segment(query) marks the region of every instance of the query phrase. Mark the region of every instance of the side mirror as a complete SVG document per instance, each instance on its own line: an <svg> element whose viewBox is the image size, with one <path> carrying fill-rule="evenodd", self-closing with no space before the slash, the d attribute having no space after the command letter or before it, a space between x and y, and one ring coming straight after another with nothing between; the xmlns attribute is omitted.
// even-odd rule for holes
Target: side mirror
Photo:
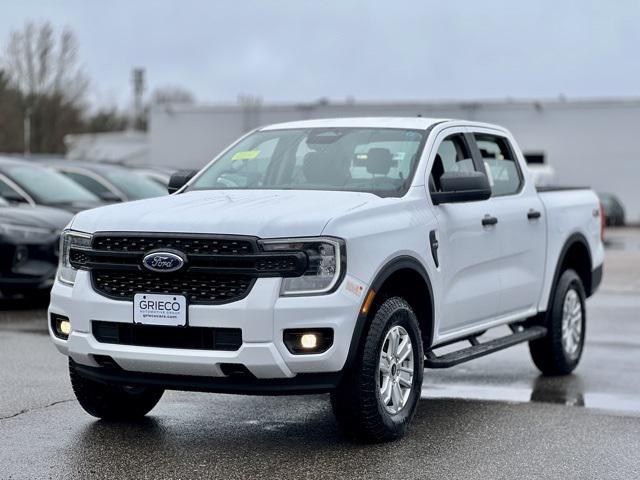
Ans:
<svg viewBox="0 0 640 480"><path fill-rule="evenodd" d="M198 170L181 170L172 174L169 180L168 187L168 193L171 194L177 191L185 185L194 177Z"/></svg>
<svg viewBox="0 0 640 480"><path fill-rule="evenodd" d="M432 200L435 205L446 203L455 203L485 200L491 197L491 188L488 180L485 174L480 172L445 172L440 178L441 191L437 192L431 192L431 196Z"/></svg>

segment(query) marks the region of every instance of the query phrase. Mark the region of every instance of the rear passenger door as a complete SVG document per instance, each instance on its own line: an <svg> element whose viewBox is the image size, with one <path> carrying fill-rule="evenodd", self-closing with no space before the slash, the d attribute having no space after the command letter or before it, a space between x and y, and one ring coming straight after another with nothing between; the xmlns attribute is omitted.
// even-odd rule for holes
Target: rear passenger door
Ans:
<svg viewBox="0 0 640 480"><path fill-rule="evenodd" d="M496 229L492 225L483 226L482 218L492 214L490 200L434 205L433 208L439 227L436 233L438 242L437 255L441 277L441 293L438 318L439 324L438 333L440 337L452 335L471 328L494 318L498 309L500 288L499 279L500 250ZM474 142L465 129L447 129L438 135L429 159L428 178L429 192L440 191L440 177L444 172L481 171L482 165L477 157L473 158L468 141Z"/></svg>
<svg viewBox="0 0 640 480"><path fill-rule="evenodd" d="M478 154L482 159L492 190L491 202L493 214L498 220L495 231L500 247L500 279L501 289L498 316L527 316L535 311L543 282L546 250L546 224L543 206L532 182L526 182L511 139L501 132L497 132L490 129L474 129L473 134Z"/></svg>

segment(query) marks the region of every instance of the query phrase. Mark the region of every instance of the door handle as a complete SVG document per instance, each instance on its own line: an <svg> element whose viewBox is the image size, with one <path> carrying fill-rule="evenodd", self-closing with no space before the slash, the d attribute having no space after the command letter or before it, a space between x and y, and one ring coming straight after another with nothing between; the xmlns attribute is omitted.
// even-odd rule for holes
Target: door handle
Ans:
<svg viewBox="0 0 640 480"><path fill-rule="evenodd" d="M537 219L541 217L541 212L533 209L530 209L527 214L527 218L530 220Z"/></svg>
<svg viewBox="0 0 640 480"><path fill-rule="evenodd" d="M483 226L487 226L496 225L498 222L498 218L492 216L487 214L482 220L482 224Z"/></svg>

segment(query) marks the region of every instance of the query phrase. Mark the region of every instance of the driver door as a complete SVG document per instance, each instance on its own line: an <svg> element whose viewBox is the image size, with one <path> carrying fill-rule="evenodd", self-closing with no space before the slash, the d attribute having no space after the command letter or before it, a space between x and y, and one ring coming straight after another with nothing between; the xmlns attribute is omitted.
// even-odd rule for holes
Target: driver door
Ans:
<svg viewBox="0 0 640 480"><path fill-rule="evenodd" d="M494 318L499 308L500 280L500 246L495 226L483 224L483 218L492 213L492 200L488 200L432 205L438 224L438 253L442 278L439 326L439 337L472 328ZM478 158L474 158L465 129L445 129L436 139L429 163L428 187L430 192L439 191L440 187L439 177L445 172L480 171Z"/></svg>

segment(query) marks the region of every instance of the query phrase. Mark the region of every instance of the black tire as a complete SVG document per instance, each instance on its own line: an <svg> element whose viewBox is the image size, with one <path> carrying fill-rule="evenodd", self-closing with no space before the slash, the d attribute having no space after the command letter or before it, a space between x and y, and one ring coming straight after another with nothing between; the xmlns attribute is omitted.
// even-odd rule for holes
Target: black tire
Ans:
<svg viewBox="0 0 640 480"><path fill-rule="evenodd" d="M577 366L583 353L586 328L585 290L580 278L574 270L568 269L561 274L554 291L550 310L546 317L547 336L529 343L530 352L534 363L544 375L565 375L571 373ZM568 295L570 291L576 292L582 318L577 323L581 324L576 351L568 351L563 342L563 309Z"/></svg>
<svg viewBox="0 0 640 480"><path fill-rule="evenodd" d="M134 420L144 416L153 409L163 395L164 389L134 386L128 387L104 384L84 378L77 372L73 360L69 359L69 370L72 387L79 403L86 412L95 417L107 420Z"/></svg>
<svg viewBox="0 0 640 480"><path fill-rule="evenodd" d="M345 375L344 379L338 389L331 394L331 401L334 413L342 430L350 437L369 442L381 442L393 440L401 437L405 434L416 411L422 388L424 357L421 335L417 319L410 305L401 297L393 297L383 301L375 311L374 316L352 367ZM388 332L396 326L400 326L411 340L413 359L413 378L409 395L404 406L395 413L390 413L383 404L378 384L380 373L378 367L383 346L389 344L384 342Z"/></svg>

